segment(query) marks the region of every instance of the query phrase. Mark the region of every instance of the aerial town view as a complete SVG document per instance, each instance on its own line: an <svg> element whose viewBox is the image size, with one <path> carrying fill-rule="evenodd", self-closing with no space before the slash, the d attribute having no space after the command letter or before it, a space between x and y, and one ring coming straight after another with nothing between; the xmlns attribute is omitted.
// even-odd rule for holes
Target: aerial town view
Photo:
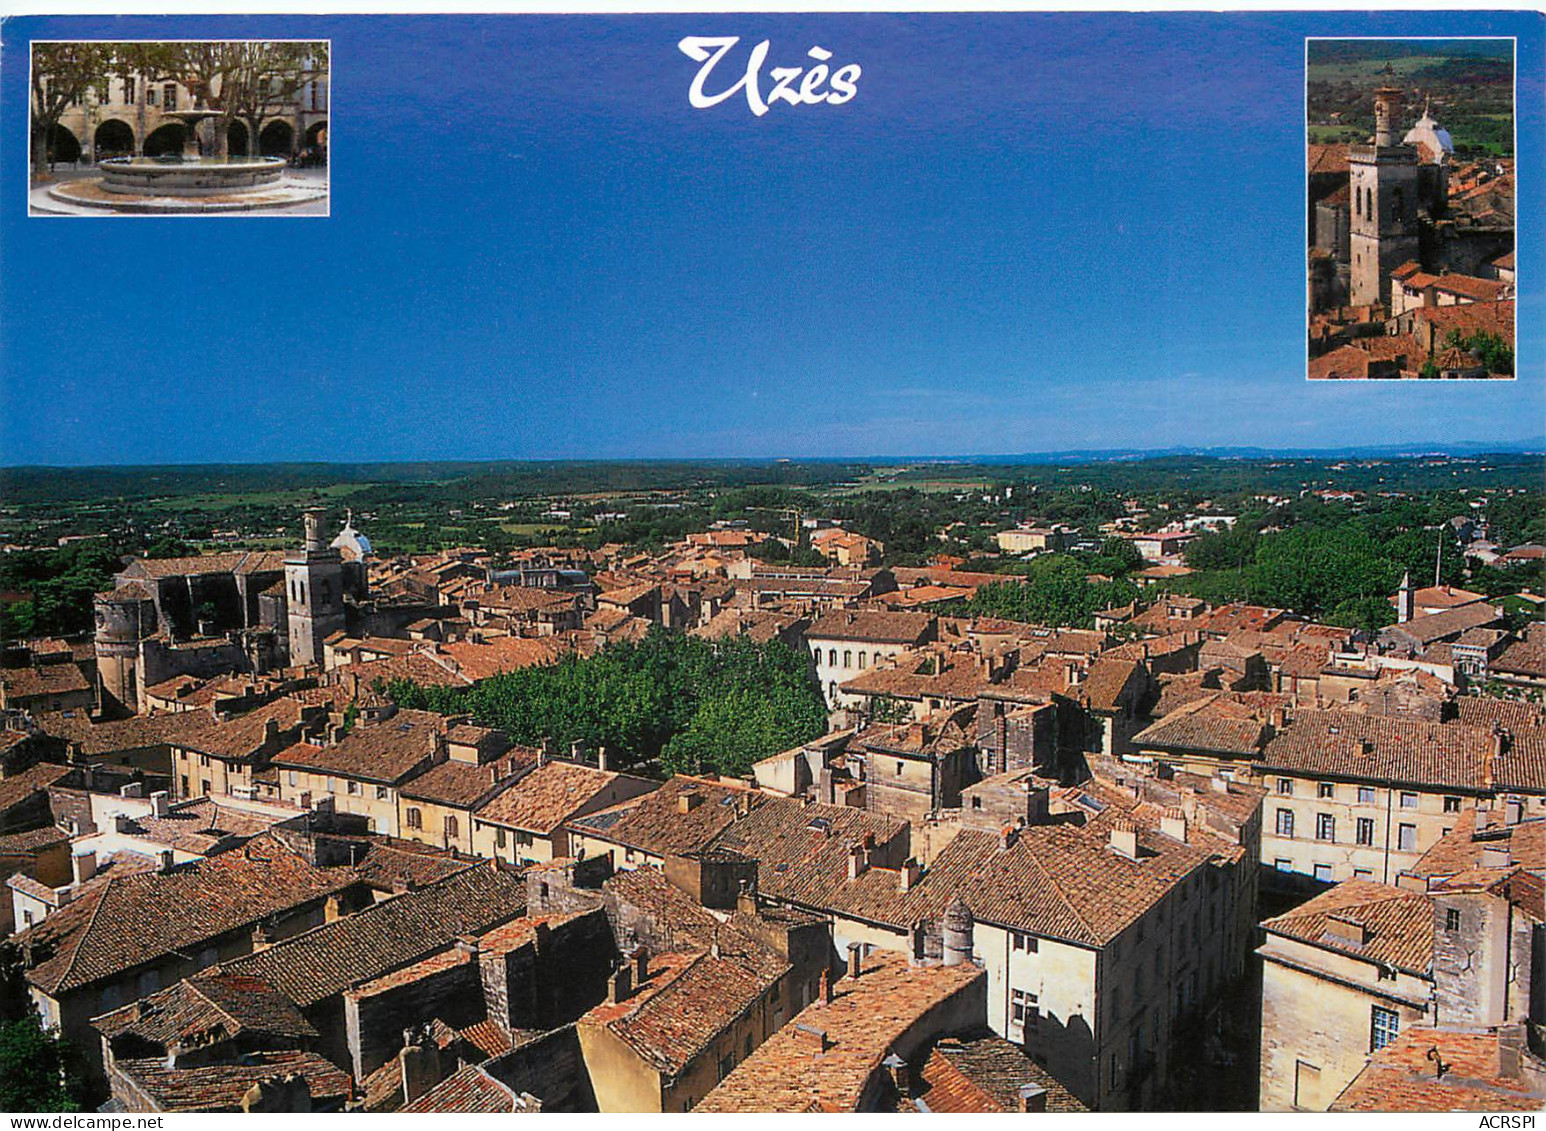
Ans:
<svg viewBox="0 0 1546 1131"><path fill-rule="evenodd" d="M1513 246L1514 145L1538 185L1546 130L1540 13L1317 13L150 17L20 17L0 22L0 60L29 59L29 85L0 74L0 121L32 124L31 167L0 174L0 271L0 400L0 1113L86 1113L12 1126L159 1128L161 1113L653 1114L1467 1112L1516 1118L1546 1110L1546 447L1540 319L1514 320ZM341 202L281 223L249 210L63 224L37 214L39 196L176 201L180 178L270 154L300 188L331 183ZM1310 59L1311 376L1508 377L1402 384L1305 381L1300 216L1304 60ZM94 75L37 117L48 56ZM1352 35L1466 36L1404 53ZM107 182L149 167L175 179L123 194ZM240 89L267 90L283 108L258 114ZM330 97L347 127L328 159Z"/></svg>
<svg viewBox="0 0 1546 1131"><path fill-rule="evenodd" d="M1309 287L1309 378L1320 380L1513 378L1516 269L1513 39L1425 40L1308 40L1306 46L1306 104L1308 121Z"/></svg>

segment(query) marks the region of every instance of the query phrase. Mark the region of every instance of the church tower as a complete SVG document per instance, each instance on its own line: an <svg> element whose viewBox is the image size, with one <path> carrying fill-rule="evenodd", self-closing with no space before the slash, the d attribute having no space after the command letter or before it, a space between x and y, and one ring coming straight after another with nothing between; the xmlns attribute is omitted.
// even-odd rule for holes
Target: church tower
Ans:
<svg viewBox="0 0 1546 1131"><path fill-rule="evenodd" d="M1419 258L1419 173L1416 147L1398 142L1397 119L1401 105L1401 89L1388 83L1374 91L1376 128L1373 145L1352 145L1349 150L1351 287L1351 305L1391 304L1391 273L1404 262Z"/></svg>
<svg viewBox="0 0 1546 1131"><path fill-rule="evenodd" d="M309 509L304 516L305 533L303 548L285 556L286 601L288 621L289 663L293 666L319 664L323 661L323 642L326 637L345 628L343 569L340 551L325 544L321 530L322 511Z"/></svg>

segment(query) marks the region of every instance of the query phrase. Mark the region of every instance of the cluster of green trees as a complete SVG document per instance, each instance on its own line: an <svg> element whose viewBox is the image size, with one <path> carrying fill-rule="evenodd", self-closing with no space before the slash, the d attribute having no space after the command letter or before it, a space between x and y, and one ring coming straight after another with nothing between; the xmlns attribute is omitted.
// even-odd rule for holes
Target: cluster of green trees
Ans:
<svg viewBox="0 0 1546 1131"><path fill-rule="evenodd" d="M1304 500L1274 518L1292 523L1286 530L1243 523L1235 529L1202 535L1189 546L1185 560L1198 573L1179 584L1189 593L1217 602L1238 600L1287 609L1337 625L1374 630L1393 622L1395 613L1388 599L1407 572L1416 586L1431 584L1437 568L1440 583L1464 586L1478 583L1468 572L1459 544L1439 522L1467 508L1454 500L1392 500L1360 510ZM1488 585L1497 592L1514 592L1531 580L1529 571L1492 571Z"/></svg>
<svg viewBox="0 0 1546 1131"><path fill-rule="evenodd" d="M1451 331L1448 340L1449 345L1456 346L1477 356L1489 373L1510 374L1514 373L1514 350L1511 342L1500 336L1484 332L1478 332L1469 336L1463 336L1457 331Z"/></svg>
<svg viewBox="0 0 1546 1131"><path fill-rule="evenodd" d="M34 1014L27 1014L0 1024L0 1112L81 1112L85 1089L78 1050L56 1032L43 1030Z"/></svg>
<svg viewBox="0 0 1546 1131"><path fill-rule="evenodd" d="M0 589L21 598L0 603L0 639L75 634L92 628L92 595L111 586L113 574L121 567L121 559L107 540L73 542L57 549L0 554Z"/></svg>
<svg viewBox="0 0 1546 1131"><path fill-rule="evenodd" d="M941 611L970 615L990 616L1059 627L1089 628L1093 626L1094 615L1101 610L1130 603L1139 595L1138 587L1131 581L1118 577L1103 581L1089 581L1092 570L1079 558L1069 555L1046 555L1025 563L1024 580L982 585L969 601L942 603Z"/></svg>
<svg viewBox="0 0 1546 1131"><path fill-rule="evenodd" d="M741 638L713 641L656 629L640 643L617 643L589 658L570 656L554 665L528 668L486 679L470 688L425 687L406 680L388 682L384 691L401 706L454 714L469 713L481 724L501 728L526 745L551 739L562 753L577 741L592 751L605 746L614 765L642 766L655 761L668 773L714 772L730 776L746 776L753 762L820 736L826 730L826 710L804 655L778 641L760 644Z"/></svg>

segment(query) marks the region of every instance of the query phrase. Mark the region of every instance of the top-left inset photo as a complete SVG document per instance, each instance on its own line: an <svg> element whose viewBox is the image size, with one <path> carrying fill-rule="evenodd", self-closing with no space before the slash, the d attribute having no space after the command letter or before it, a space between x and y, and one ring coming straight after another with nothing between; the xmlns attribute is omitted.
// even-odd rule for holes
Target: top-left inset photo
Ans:
<svg viewBox="0 0 1546 1131"><path fill-rule="evenodd" d="M320 40L221 40L217 41L33 42L30 61L29 214L36 216L209 215L325 216L329 213L330 43Z"/></svg>

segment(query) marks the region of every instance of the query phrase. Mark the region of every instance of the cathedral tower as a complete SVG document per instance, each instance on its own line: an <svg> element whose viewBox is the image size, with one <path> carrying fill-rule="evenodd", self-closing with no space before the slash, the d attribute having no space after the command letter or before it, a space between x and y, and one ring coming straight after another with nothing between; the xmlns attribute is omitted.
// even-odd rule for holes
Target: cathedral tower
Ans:
<svg viewBox="0 0 1546 1131"><path fill-rule="evenodd" d="M293 666L323 664L323 641L330 635L345 628L344 586L341 553L324 542L321 527L322 511L309 509L304 515L305 533L303 548L287 555L285 561L285 580L288 623L289 663Z"/></svg>
<svg viewBox="0 0 1546 1131"><path fill-rule="evenodd" d="M1356 306L1390 303L1391 273L1405 261L1418 259L1419 170L1417 148L1398 142L1397 121L1401 105L1401 89L1388 84L1374 91L1376 130L1373 144L1349 147L1351 287L1350 302Z"/></svg>

